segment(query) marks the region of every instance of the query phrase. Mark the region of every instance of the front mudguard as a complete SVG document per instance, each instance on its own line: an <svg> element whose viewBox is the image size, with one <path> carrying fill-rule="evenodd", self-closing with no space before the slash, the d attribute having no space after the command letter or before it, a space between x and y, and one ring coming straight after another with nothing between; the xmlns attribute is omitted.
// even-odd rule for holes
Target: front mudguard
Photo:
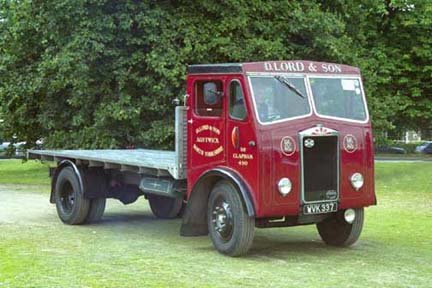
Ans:
<svg viewBox="0 0 432 288"><path fill-rule="evenodd" d="M228 180L236 187L241 197L247 211L249 217L255 217L255 208L251 192L248 186L236 172L230 169L223 167L220 167L207 171L201 175L193 188L189 198L183 215L183 219L180 232L180 236L202 236L208 234L207 215L207 205L210 193L216 183L222 180Z"/></svg>

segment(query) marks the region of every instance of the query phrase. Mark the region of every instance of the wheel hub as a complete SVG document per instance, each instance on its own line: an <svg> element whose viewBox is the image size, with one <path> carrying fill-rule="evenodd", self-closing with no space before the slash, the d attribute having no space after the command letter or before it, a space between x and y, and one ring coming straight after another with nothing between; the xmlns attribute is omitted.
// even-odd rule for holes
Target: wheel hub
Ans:
<svg viewBox="0 0 432 288"><path fill-rule="evenodd" d="M62 187L62 192L60 198L62 209L67 213L71 213L72 210L74 205L75 199L75 195L72 186L68 183Z"/></svg>
<svg viewBox="0 0 432 288"><path fill-rule="evenodd" d="M233 227L232 224L232 217L231 208L229 204L225 201L221 201L215 205L212 212L212 221L214 228L214 230L218 233L221 238L225 240L229 240L231 236Z"/></svg>

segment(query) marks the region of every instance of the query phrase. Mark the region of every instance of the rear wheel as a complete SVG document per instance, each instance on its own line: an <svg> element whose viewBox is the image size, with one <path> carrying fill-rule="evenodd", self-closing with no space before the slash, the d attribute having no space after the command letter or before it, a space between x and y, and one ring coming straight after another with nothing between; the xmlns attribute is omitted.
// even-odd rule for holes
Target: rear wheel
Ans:
<svg viewBox="0 0 432 288"><path fill-rule="evenodd" d="M147 197L149 201L150 207L154 215L159 218L168 219L176 218L179 214L181 210L183 203L183 199L180 197L175 198L156 195L149 194Z"/></svg>
<svg viewBox="0 0 432 288"><path fill-rule="evenodd" d="M353 245L359 238L363 227L364 217L364 212L363 208L354 209L355 213L355 217L353 222L351 224L345 221L344 216L344 211L340 211L332 216L317 224L317 228L320 235L323 241L328 245L345 247Z"/></svg>
<svg viewBox="0 0 432 288"><path fill-rule="evenodd" d="M75 173L72 167L65 167L60 172L56 180L54 193L57 212L59 217L64 223L72 225L83 223L88 215L90 204L90 200L84 197L78 176Z"/></svg>
<svg viewBox="0 0 432 288"><path fill-rule="evenodd" d="M97 198L91 200L89 209L88 214L85 221L87 223L94 223L100 221L104 213L105 208L106 204L106 198Z"/></svg>
<svg viewBox="0 0 432 288"><path fill-rule="evenodd" d="M222 181L217 183L211 192L208 203L208 214L207 218L210 236L214 246L220 253L232 256L238 256L246 254L253 242L255 221L254 217L249 217L242 200L236 188L229 181Z"/></svg>

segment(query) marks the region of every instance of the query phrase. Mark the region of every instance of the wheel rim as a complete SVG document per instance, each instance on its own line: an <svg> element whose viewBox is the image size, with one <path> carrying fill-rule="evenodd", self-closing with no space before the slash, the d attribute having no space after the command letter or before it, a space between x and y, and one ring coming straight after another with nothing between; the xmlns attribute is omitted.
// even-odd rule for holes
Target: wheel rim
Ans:
<svg viewBox="0 0 432 288"><path fill-rule="evenodd" d="M214 204L212 208L212 223L213 228L216 233L222 240L226 242L230 240L232 236L233 228L233 218L231 208L229 203L225 199L219 198Z"/></svg>
<svg viewBox="0 0 432 288"><path fill-rule="evenodd" d="M60 201L62 210L66 213L69 214L72 212L73 206L75 202L75 194L72 186L69 182L65 182L61 190L60 197Z"/></svg>

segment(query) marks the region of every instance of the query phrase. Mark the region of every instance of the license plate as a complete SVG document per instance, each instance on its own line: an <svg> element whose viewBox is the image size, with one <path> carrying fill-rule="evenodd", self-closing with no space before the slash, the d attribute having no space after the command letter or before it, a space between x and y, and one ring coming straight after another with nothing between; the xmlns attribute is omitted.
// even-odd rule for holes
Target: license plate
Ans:
<svg viewBox="0 0 432 288"><path fill-rule="evenodd" d="M303 213L306 214L318 214L329 213L337 211L337 202L325 202L327 203L323 203L305 204L303 207Z"/></svg>

